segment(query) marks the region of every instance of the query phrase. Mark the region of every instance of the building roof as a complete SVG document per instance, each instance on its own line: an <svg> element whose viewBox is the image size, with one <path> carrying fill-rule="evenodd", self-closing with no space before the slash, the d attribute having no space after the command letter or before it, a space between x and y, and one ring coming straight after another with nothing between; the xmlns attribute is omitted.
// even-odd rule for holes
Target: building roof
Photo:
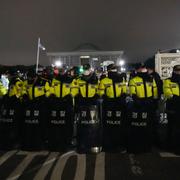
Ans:
<svg viewBox="0 0 180 180"><path fill-rule="evenodd" d="M72 50L75 51L87 51L85 52L90 51L100 51L101 49L97 46L91 43L85 43L81 44L74 49Z"/></svg>

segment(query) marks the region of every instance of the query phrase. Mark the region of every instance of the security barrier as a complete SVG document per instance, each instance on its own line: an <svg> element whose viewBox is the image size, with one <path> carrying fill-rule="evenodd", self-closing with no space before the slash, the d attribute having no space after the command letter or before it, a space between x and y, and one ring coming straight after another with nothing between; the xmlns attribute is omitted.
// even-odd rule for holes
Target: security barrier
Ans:
<svg viewBox="0 0 180 180"><path fill-rule="evenodd" d="M113 151L118 150L118 148L126 147L125 146L126 137L125 134L125 130L126 126L125 125L126 121L126 117L125 102L118 98L118 99L106 98L103 102L103 145L103 149L106 151Z"/></svg>
<svg viewBox="0 0 180 180"><path fill-rule="evenodd" d="M128 152L138 153L141 152L146 152L151 151L152 141L152 110L151 104L150 102L142 101L137 104L136 103L135 101L134 104L131 109L128 110L128 131L127 144L127 148Z"/></svg>
<svg viewBox="0 0 180 180"><path fill-rule="evenodd" d="M170 150L174 152L179 154L180 152L180 120L180 113L179 109L180 105L180 99L179 97L175 99L174 98L167 101L167 109L168 125L168 143Z"/></svg>
<svg viewBox="0 0 180 180"><path fill-rule="evenodd" d="M74 116L72 99L71 97L67 98L60 98L62 99L56 98L50 98L48 101L48 106L46 106L50 108L48 110L47 121L47 136L48 146L50 150L66 150L70 144L73 132L73 114Z"/></svg>
<svg viewBox="0 0 180 180"><path fill-rule="evenodd" d="M3 149L9 149L16 148L16 147L19 143L20 133L19 135L20 129L20 127L22 118L20 113L21 107L20 102L15 98L7 98L3 101L2 102L0 112L0 148Z"/></svg>
<svg viewBox="0 0 180 180"><path fill-rule="evenodd" d="M157 133L155 137L155 145L164 150L167 150L168 148L168 119L166 109L166 100L163 98L161 98L158 103L157 113L157 117L155 127L152 128L155 128Z"/></svg>
<svg viewBox="0 0 180 180"><path fill-rule="evenodd" d="M77 119L77 148L78 152L84 152L101 151L102 147L102 125L100 108L100 104L98 100L91 100L93 101L86 99L88 100L83 100L83 103L78 104Z"/></svg>
<svg viewBox="0 0 180 180"><path fill-rule="evenodd" d="M24 111L23 118L24 116L22 127L22 149L28 150L32 150L41 149L43 148L43 112L43 108L42 104L45 102L41 99L39 99L35 100L29 101L24 104Z"/></svg>
<svg viewBox="0 0 180 180"><path fill-rule="evenodd" d="M70 97L64 99L54 98L47 98L43 97L32 101L21 103L15 98L7 98L1 103L0 114L0 149L10 149L20 147L25 150L48 149L58 151L63 151L68 149L74 135L75 142L74 147L77 147L78 152L88 152L95 151L97 152L103 148L104 151L114 151L118 152L119 148L123 147L127 147L128 152L146 152L151 150L152 144L152 134L156 140L154 145L166 150L170 149L173 151L180 152L180 123L179 118L180 116L178 108L180 107L177 100L171 99L167 101L167 108L165 108L166 101L159 101L159 105L157 109L157 115L155 120L153 119L155 112L153 102L140 100L139 102L130 101L130 104L119 99L103 99L105 100L86 98L76 101L75 108L73 107L72 98Z"/></svg>

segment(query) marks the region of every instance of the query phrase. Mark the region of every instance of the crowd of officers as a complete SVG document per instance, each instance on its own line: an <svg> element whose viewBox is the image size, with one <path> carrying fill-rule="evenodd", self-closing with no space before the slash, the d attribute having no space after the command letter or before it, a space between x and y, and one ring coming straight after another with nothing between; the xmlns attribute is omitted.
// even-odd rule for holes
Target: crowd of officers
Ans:
<svg viewBox="0 0 180 180"><path fill-rule="evenodd" d="M8 91L0 81L0 96L4 98L9 98L18 100L22 102L26 101L30 101L36 99L56 97L62 99L60 98L72 97L72 99L81 98L99 98L122 99L128 104L129 100L136 102L136 105L140 107L146 106L155 112L157 108L158 101L162 97L167 100L167 110L172 111L178 112L180 106L177 105L180 103L180 65L174 66L172 76L169 78L162 81L157 73L150 67L146 66L141 63L137 63L134 71L133 71L127 79L126 73L119 73L117 68L114 63L107 66L107 73L102 73L100 77L95 73L89 64L85 64L83 67L83 73L79 75L79 67L74 67L65 73L60 73L55 70L53 76L49 74L47 70L43 70L41 74L37 74L32 70L27 71L27 77L28 78L24 79L18 76L15 76L10 79L9 87ZM73 101L74 105L77 102Z"/></svg>
<svg viewBox="0 0 180 180"><path fill-rule="evenodd" d="M58 98L63 98L69 95L73 97L80 96L84 98L92 98L96 96L103 97L101 96L106 96L109 98L116 98L125 97L130 94L134 98L149 98L158 99L158 89L157 84L159 84L153 76L155 76L142 71L146 71L146 67L140 64L137 65L135 72L130 75L131 76L129 82L127 82L127 78L125 74L118 73L117 68L114 64L110 64L107 68L107 72L99 76L92 70L89 64L83 65L83 72L80 76L78 67L75 67L63 74L57 73L55 71L53 76L50 75L46 69L41 72L41 74L36 74L33 69L27 72L27 78L25 79L21 77L17 74L10 79L9 87L8 91L0 81L0 96L4 96L13 97L22 100L32 100L43 96L48 97L54 96ZM146 83L145 89L144 87L144 83Z"/></svg>

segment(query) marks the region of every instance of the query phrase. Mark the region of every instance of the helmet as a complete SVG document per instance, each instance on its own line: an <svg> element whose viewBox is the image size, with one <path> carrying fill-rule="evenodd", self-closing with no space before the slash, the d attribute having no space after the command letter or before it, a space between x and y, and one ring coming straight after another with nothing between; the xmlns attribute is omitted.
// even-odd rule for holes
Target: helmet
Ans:
<svg viewBox="0 0 180 180"><path fill-rule="evenodd" d="M146 67L144 63L140 62L142 63L136 63L134 66L135 69L137 70L141 68L145 68Z"/></svg>
<svg viewBox="0 0 180 180"><path fill-rule="evenodd" d="M91 68L90 64L84 64L83 67L84 70L89 70Z"/></svg>
<svg viewBox="0 0 180 180"><path fill-rule="evenodd" d="M180 65L176 65L173 67L173 71L180 71Z"/></svg>
<svg viewBox="0 0 180 180"><path fill-rule="evenodd" d="M30 77L35 77L36 75L35 71L32 69L31 69L27 72L27 76Z"/></svg>
<svg viewBox="0 0 180 180"><path fill-rule="evenodd" d="M117 68L115 64L109 64L107 67L107 71L116 70Z"/></svg>

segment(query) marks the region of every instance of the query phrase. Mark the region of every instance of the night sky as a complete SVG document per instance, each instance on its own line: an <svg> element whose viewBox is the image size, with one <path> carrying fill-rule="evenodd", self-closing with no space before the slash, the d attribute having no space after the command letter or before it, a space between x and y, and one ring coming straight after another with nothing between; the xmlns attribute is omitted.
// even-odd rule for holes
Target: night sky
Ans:
<svg viewBox="0 0 180 180"><path fill-rule="evenodd" d="M176 48L180 47L180 0L47 0L0 0L0 64L5 64L9 65L20 64L26 65L35 64L36 60L37 42L37 38L41 37L42 44L45 46L48 52L53 51L70 51L77 47L80 43L93 43L101 49L104 50L124 50L126 56L126 60L133 62L138 61L142 61L151 56L159 49L163 49ZM40 60L41 64L48 64L48 60L44 52L41 52Z"/></svg>

